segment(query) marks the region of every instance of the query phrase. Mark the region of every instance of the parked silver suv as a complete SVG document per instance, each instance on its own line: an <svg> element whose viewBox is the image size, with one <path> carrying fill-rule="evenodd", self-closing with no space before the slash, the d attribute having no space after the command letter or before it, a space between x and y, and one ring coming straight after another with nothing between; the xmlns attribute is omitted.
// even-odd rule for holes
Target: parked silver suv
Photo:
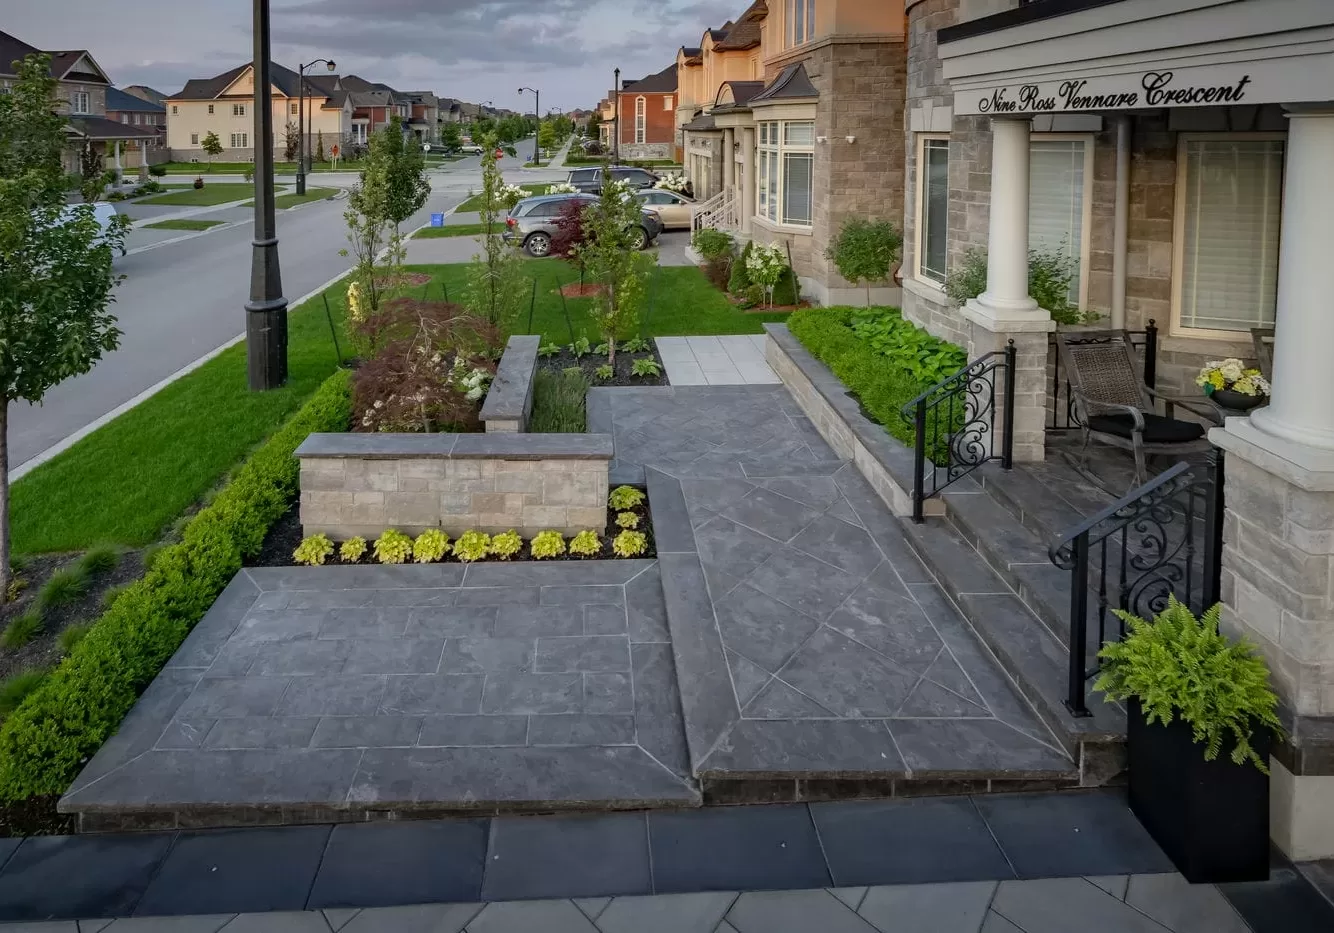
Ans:
<svg viewBox="0 0 1334 933"><path fill-rule="evenodd" d="M647 170L633 166L613 165L609 167L613 180L627 182L632 188L641 189L651 188L660 180L659 176ZM601 192L603 170L601 166L571 169L566 182L582 192L597 194Z"/></svg>
<svg viewBox="0 0 1334 933"><path fill-rule="evenodd" d="M508 244L521 246L529 256L544 257L550 254L552 237L557 231L556 223L566 205L572 202L593 203L598 199L590 194L566 194L542 195L523 199L508 213L502 239ZM634 247L642 251L652 244L663 231L663 222L656 212L647 208L641 211L641 223L635 234Z"/></svg>

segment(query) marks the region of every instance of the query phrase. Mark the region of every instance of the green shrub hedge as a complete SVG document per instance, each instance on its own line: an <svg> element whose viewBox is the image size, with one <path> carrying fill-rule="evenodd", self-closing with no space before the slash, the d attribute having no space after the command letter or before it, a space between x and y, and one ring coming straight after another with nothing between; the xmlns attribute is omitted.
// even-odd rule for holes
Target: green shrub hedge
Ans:
<svg viewBox="0 0 1334 933"><path fill-rule="evenodd" d="M856 396L867 413L893 436L911 447L914 442L913 427L901 417L900 410L929 387L959 369L963 364L950 368L953 361L965 359L964 351L950 343L932 337L901 317L896 309L874 308L831 307L802 309L792 313L788 320L789 329L813 355L827 365ZM895 344L903 346L903 351L878 349L873 341L855 331L854 326L866 333L868 320L875 317L873 329L884 335L907 329ZM917 356L925 352L940 359L946 372L938 378L923 377L923 368Z"/></svg>
<svg viewBox="0 0 1334 933"><path fill-rule="evenodd" d="M299 464L292 453L310 433L346 430L350 416L350 396L346 372L338 372L325 381L306 404L246 461L220 493L185 526L182 542L162 548L143 578L126 588L73 650L0 726L0 798L9 801L64 792L84 762L111 736L137 699L242 566L242 558L257 553L269 528L289 506L298 489Z"/></svg>

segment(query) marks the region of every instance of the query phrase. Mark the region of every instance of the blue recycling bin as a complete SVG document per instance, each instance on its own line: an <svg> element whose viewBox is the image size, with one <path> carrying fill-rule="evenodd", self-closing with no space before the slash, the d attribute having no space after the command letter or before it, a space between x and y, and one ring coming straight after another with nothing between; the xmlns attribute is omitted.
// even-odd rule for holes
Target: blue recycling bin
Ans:
<svg viewBox="0 0 1334 933"><path fill-rule="evenodd" d="M444 227L444 213L431 213L430 226L432 227Z"/></svg>

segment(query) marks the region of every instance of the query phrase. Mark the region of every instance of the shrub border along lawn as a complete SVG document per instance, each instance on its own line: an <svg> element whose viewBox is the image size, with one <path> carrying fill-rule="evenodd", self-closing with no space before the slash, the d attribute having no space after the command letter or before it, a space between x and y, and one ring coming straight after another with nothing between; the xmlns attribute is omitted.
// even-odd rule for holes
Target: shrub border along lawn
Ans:
<svg viewBox="0 0 1334 933"><path fill-rule="evenodd" d="M483 197L481 193L471 195L454 210L458 213L473 213L480 212L484 207ZM517 186L527 192L526 197L536 195L544 194L548 188L557 182L545 182L541 183L522 183Z"/></svg>
<svg viewBox="0 0 1334 933"><path fill-rule="evenodd" d="M329 377L293 417L246 461L219 495L186 525L182 541L160 550L144 577L124 590L78 645L0 727L0 799L11 801L64 792L88 758L112 735L137 699L241 567L243 558L258 553L269 527L287 510L298 488L300 464L292 454L310 433L346 430L350 413L349 375L342 370Z"/></svg>
<svg viewBox="0 0 1334 933"><path fill-rule="evenodd" d="M225 223L224 221L195 219L168 219L145 225L145 229L160 229L194 231L202 231Z"/></svg>
<svg viewBox="0 0 1334 933"><path fill-rule="evenodd" d="M815 357L828 366L852 393L871 417L885 428L890 435L912 447L915 443L914 428L901 417L901 408L932 386L920 382L901 367L896 367L892 357L876 349L853 332L850 325L853 314L866 312L866 308L831 307L799 309L790 315L787 322L790 331ZM886 308L886 312L899 317L899 310ZM903 326L916 328L913 324L900 318Z"/></svg>
<svg viewBox="0 0 1334 933"><path fill-rule="evenodd" d="M481 223L466 223L435 227L428 226L421 228L414 233L412 238L418 239L447 238L469 236L481 236L485 234L485 225ZM498 224L493 228L497 236L503 228L503 224Z"/></svg>

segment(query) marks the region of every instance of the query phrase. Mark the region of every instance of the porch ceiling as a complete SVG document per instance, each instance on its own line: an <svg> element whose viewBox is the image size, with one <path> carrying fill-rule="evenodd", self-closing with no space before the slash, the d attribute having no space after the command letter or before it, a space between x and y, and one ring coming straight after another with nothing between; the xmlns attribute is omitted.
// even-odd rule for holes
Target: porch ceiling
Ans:
<svg viewBox="0 0 1334 933"><path fill-rule="evenodd" d="M1322 0L1124 0L1096 5L1048 0L1052 9L1068 8L1070 12L1017 22L1012 15L997 14L941 31L939 48L945 74L955 91L955 114L1013 114L1121 110L1168 107L1277 103L1325 103L1334 97L1334 5Z"/></svg>

